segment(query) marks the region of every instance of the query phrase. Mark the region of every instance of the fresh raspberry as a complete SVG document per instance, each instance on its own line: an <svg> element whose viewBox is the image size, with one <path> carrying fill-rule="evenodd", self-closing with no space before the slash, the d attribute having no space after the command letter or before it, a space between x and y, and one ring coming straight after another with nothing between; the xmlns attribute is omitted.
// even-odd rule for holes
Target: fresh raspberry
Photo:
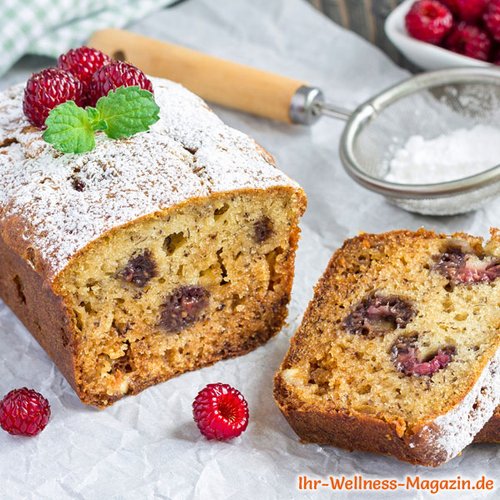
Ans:
<svg viewBox="0 0 500 500"><path fill-rule="evenodd" d="M248 424L249 413L247 402L239 391L227 384L218 383L208 385L202 390L198 394L193 403L193 417L200 431L207 439L228 440L238 436L245 430Z"/></svg>
<svg viewBox="0 0 500 500"><path fill-rule="evenodd" d="M33 74L27 82L24 93L23 110L30 123L39 128L43 128L46 119L50 111L55 107L67 101L72 100L78 105L82 105L83 101L83 90L82 83L70 73L64 70L57 68L49 68L37 73Z"/></svg>
<svg viewBox="0 0 500 500"><path fill-rule="evenodd" d="M58 58L58 67L71 73L80 80L86 89L90 83L92 77L95 72L112 61L110 57L99 50L83 46L76 49L72 49Z"/></svg>
<svg viewBox="0 0 500 500"><path fill-rule="evenodd" d="M500 50L497 49L494 53L491 59L491 62L496 65L500 66Z"/></svg>
<svg viewBox="0 0 500 500"><path fill-rule="evenodd" d="M438 0L449 9L452 14L458 14L458 9L457 0Z"/></svg>
<svg viewBox="0 0 500 500"><path fill-rule="evenodd" d="M51 414L49 402L40 394L32 389L28 389L24 388L13 390L6 395L0 403L0 425L4 430L13 435L34 436L41 432L46 426L49 420Z"/></svg>
<svg viewBox="0 0 500 500"><path fill-rule="evenodd" d="M120 87L137 86L145 90L153 92L153 87L151 82L140 69L130 64L120 61L116 61L104 66L93 74L89 88L89 104L93 107L99 98L105 96L111 91Z"/></svg>
<svg viewBox="0 0 500 500"><path fill-rule="evenodd" d="M492 44L491 40L486 32L475 26L461 22L455 27L445 41L445 47L452 51L466 56L480 60L487 61L490 55Z"/></svg>
<svg viewBox="0 0 500 500"><path fill-rule="evenodd" d="M458 17L461 21L465 21L469 23L474 23L480 20L483 15L490 0L455 0L456 8Z"/></svg>
<svg viewBox="0 0 500 500"><path fill-rule="evenodd" d="M491 35L496 41L500 41L500 0L491 0L488 5L488 7L484 16L484 20L485 24Z"/></svg>
<svg viewBox="0 0 500 500"><path fill-rule="evenodd" d="M407 14L405 20L407 30L410 35L415 38L422 41L434 44L438 44L452 28L453 22L453 17L450 11L447 7L435 0L420 0L415 2Z"/></svg>

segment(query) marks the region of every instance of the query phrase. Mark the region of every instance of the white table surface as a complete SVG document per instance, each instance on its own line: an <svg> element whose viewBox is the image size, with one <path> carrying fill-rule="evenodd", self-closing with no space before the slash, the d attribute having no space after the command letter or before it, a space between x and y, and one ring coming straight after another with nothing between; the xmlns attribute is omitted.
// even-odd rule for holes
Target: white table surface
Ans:
<svg viewBox="0 0 500 500"><path fill-rule="evenodd" d="M332 492L300 493L297 489L297 474L316 476L363 474L365 478L399 478L417 474L428 479L463 477L479 478L483 474L499 483L500 449L494 445L469 446L460 457L437 469L419 468L384 457L300 443L276 407L272 397L272 378L287 348L287 344L311 296L314 283L321 274L332 252L346 239L362 231L377 232L401 228L415 229L421 226L440 231L464 231L484 235L500 218L500 199L478 212L456 217L432 218L412 215L386 203L384 199L355 185L344 173L336 150L343 124L326 118L310 129L268 122L232 111L216 109L227 123L248 133L277 157L278 165L305 188L310 202L305 216L288 327L265 346L244 357L223 362L212 367L178 377L100 412L83 406L54 365L9 310L0 301L0 393L25 385L39 390L51 401L53 416L46 430L35 439L14 438L0 431L0 495L1 499L126 498L218 499L327 498ZM192 0L153 15L132 26L133 30L244 63L306 80L320 86L329 98L350 108L379 90L405 77L383 54L354 35L339 28L302 0ZM206 383L224 381L238 387L249 401L251 416L249 428L241 437L228 443L208 442L199 435L191 417L191 401ZM31 57L25 59L0 81L0 88L26 78L31 72L53 61ZM430 498L425 492L400 492L392 494L335 493L340 498ZM457 492L447 492L435 498L461 498ZM478 492L463 494L463 498L482 498ZM489 498L498 498L498 491L489 493Z"/></svg>

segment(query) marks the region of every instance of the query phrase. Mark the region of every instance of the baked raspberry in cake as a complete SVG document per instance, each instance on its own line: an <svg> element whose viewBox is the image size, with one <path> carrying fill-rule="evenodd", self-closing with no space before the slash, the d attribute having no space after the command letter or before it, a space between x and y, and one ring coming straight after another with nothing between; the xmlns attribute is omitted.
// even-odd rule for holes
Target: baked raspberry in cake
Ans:
<svg viewBox="0 0 500 500"><path fill-rule="evenodd" d="M468 444L492 416L500 400L500 232L493 229L491 239L484 247L481 239L463 234L448 236L422 230L416 232L398 231L377 235L365 234L347 241L333 256L319 284L275 380L275 398L284 415L298 435L305 441L335 445L340 447L388 454L415 464L436 466L454 457Z"/></svg>
<svg viewBox="0 0 500 500"><path fill-rule="evenodd" d="M11 307L58 366L84 403L104 407L125 396L174 376L256 348L280 330L286 316L294 270L294 257L299 234L298 221L307 203L302 189L275 167L272 157L245 135L224 125L203 101L180 86L167 80L152 79L155 99L160 108L160 120L148 131L126 139L112 140L98 134L94 151L82 154L61 154L43 140L41 131L29 125L22 111L23 85L16 86L0 93L0 297Z"/></svg>

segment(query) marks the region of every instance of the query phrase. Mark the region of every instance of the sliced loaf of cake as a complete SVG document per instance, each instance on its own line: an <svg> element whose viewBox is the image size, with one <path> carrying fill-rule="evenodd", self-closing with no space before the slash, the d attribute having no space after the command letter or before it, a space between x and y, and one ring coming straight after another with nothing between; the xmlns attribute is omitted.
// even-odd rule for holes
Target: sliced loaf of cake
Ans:
<svg viewBox="0 0 500 500"><path fill-rule="evenodd" d="M492 416L500 399L500 233L493 229L491 241L483 247L482 239L462 234L447 236L421 230L417 232L399 231L377 235L365 234L347 241L333 256L319 284L275 380L275 398L284 415L298 435L305 441L393 455L403 461L435 467L454 457L468 444Z"/></svg>
<svg viewBox="0 0 500 500"><path fill-rule="evenodd" d="M93 151L79 155L59 153L42 139L42 131L29 126L22 109L23 84L0 93L0 297L10 306L60 368L83 402L103 408L127 394L133 394L175 375L253 350L279 331L285 319L293 280L295 251L299 235L298 221L307 204L303 190L276 167L272 157L249 137L224 125L201 99L171 81L153 79L155 98L160 108L160 120L147 132L113 142L101 134Z"/></svg>

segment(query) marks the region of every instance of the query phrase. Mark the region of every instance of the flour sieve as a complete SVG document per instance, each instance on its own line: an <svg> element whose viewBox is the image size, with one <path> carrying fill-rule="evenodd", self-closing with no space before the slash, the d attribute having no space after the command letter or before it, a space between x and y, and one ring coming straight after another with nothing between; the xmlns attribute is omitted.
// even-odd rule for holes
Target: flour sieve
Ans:
<svg viewBox="0 0 500 500"><path fill-rule="evenodd" d="M476 175L451 181L431 184L402 184L385 181L393 151L403 146L410 137L417 135L430 139L458 129L468 129L480 124L489 125L500 129L500 70L493 68L462 68L443 70L414 76L384 91L351 111L326 102L320 89L295 80L216 58L188 49L121 30L110 29L96 32L89 43L118 59L125 59L151 75L165 77L180 83L207 100L221 105L289 123L311 125L324 115L348 121L340 142L340 158L348 174L365 188L383 195L391 202L409 211L432 215L451 215L475 210L500 194L500 143L498 163Z"/></svg>

